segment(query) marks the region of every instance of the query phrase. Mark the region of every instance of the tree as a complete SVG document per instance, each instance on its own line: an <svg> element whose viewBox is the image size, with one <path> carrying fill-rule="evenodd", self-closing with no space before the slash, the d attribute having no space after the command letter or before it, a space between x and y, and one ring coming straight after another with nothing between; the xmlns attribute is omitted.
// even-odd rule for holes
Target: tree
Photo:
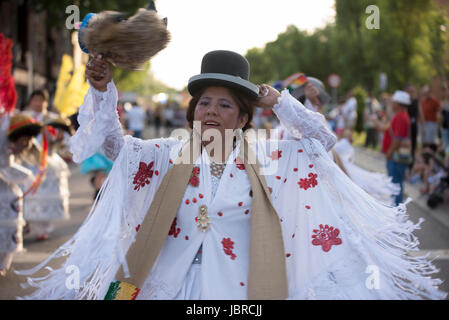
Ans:
<svg viewBox="0 0 449 320"><path fill-rule="evenodd" d="M342 78L341 93L360 85L368 91L375 90L378 85L379 73L386 73L388 77L389 91L401 89L405 83L410 82L419 85L428 83L436 74L446 80L449 69L449 21L439 10L433 0L335 0L336 22L309 34L290 25L286 31L278 35L276 40L266 44L264 48L254 48L248 51L247 57L254 71L251 79L265 82L283 79L296 72L303 72L307 75L319 77L324 83L330 73L338 73ZM380 29L372 29L365 27L370 15L365 12L369 4L379 7L380 19Z"/></svg>

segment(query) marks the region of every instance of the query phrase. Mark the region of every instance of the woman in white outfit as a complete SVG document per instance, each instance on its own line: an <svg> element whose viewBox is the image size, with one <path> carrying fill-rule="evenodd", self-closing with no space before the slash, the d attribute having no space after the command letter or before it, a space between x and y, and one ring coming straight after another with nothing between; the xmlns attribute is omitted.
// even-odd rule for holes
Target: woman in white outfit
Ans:
<svg viewBox="0 0 449 320"><path fill-rule="evenodd" d="M123 134L116 110L117 92L111 78L111 67L100 57L93 59L86 74L92 86L79 113L80 128L70 142L75 161L79 162L95 153L101 146L115 163L87 219L76 234L43 263L33 269L19 274L31 275L57 257L66 256L66 261L60 269L52 270L45 278L28 280L37 290L27 297L31 299L353 299L440 299L447 295L438 289L441 280L429 278L428 274L438 271L423 257L410 257L406 253L417 248L417 242L412 233L417 226L408 221L404 205L394 208L381 205L351 182L334 164L327 154L337 140L328 128L322 115L307 109L285 90L281 93L267 85L256 86L249 81L249 64L241 55L227 51L213 51L204 56L200 74L190 79L188 88L193 97L186 118L194 130L180 141L181 130L166 139L140 140ZM245 138L241 131L248 133L254 106L273 109L281 122L298 140L271 142L257 136ZM68 267L76 267L79 272L79 287L65 287ZM367 283L367 267L379 270L378 284L372 286ZM231 129L231 141L225 139L226 129Z"/></svg>

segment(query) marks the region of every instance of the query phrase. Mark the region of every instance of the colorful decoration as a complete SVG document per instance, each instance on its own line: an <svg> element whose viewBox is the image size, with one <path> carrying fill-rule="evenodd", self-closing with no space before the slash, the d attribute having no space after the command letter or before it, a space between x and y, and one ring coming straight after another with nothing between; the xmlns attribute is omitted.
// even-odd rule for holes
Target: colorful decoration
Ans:
<svg viewBox="0 0 449 320"><path fill-rule="evenodd" d="M57 82L56 90L54 98L53 103L56 109L61 110L63 98L72 77L73 67L74 69L73 61L72 57L66 54L63 54L62 61Z"/></svg>
<svg viewBox="0 0 449 320"><path fill-rule="evenodd" d="M133 182L134 186L135 184L134 190L138 191L146 185L149 185L150 181L150 180L153 176L154 171L152 169L154 165L154 162L149 163L148 166L145 162L140 162L138 171L135 176Z"/></svg>
<svg viewBox="0 0 449 320"><path fill-rule="evenodd" d="M180 228L177 228L177 218L174 218L173 222L169 231L168 235L171 236L173 235L174 238L178 238L177 237L181 230Z"/></svg>
<svg viewBox="0 0 449 320"><path fill-rule="evenodd" d="M306 76L302 73L295 73L284 80L282 81L282 85L283 87L288 89L290 92L299 87L303 85L308 82L308 80Z"/></svg>
<svg viewBox="0 0 449 320"><path fill-rule="evenodd" d="M46 172L47 167L48 151L48 145L49 147L47 134L51 134L47 129L45 126L42 130L42 150L40 154L39 167L34 181L30 187L29 189L24 192L22 197L25 198L30 192L33 196L35 194L39 187L42 182Z"/></svg>
<svg viewBox="0 0 449 320"><path fill-rule="evenodd" d="M206 232L209 229L210 225L210 219L208 215L207 206L205 205L201 205L199 209L199 213L195 220L197 224L198 230L199 228L202 232Z"/></svg>
<svg viewBox="0 0 449 320"><path fill-rule="evenodd" d="M316 179L317 179L317 174L309 173L308 176L310 178L301 178L298 183L299 187L305 190L316 187L318 183Z"/></svg>
<svg viewBox="0 0 449 320"><path fill-rule="evenodd" d="M0 32L0 117L5 113L11 113L15 108L17 100L17 93L15 89L15 82L13 77L11 73L12 67L12 57L13 59L12 50L12 39L5 39L4 34Z"/></svg>
<svg viewBox="0 0 449 320"><path fill-rule="evenodd" d="M231 260L235 260L236 256L232 251L233 248L234 250L234 242L230 239L232 238L223 238L221 243L222 243L225 254L230 256L231 258Z"/></svg>
<svg viewBox="0 0 449 320"><path fill-rule="evenodd" d="M198 176L200 173L200 168L198 167L194 167L192 173L192 174L189 180L189 184L194 187L198 187L200 181Z"/></svg>
<svg viewBox="0 0 449 320"><path fill-rule="evenodd" d="M76 69L73 74L68 85L63 92L59 103L56 107L60 112L64 116L68 117L76 113L79 107L83 104L85 95L86 95L89 89L89 85L85 78L85 65L82 65Z"/></svg>
<svg viewBox="0 0 449 320"><path fill-rule="evenodd" d="M138 293L139 295L140 289L128 283L119 281L116 281L111 283L108 291L104 299L105 300L136 300Z"/></svg>
<svg viewBox="0 0 449 320"><path fill-rule="evenodd" d="M334 229L334 227L326 225L324 227L321 223L320 225L320 229L318 231L317 229L313 230L314 234L313 236L312 234L313 241L312 239L312 244L316 246L322 246L322 251L327 252L331 250L332 245L338 245L342 244L342 241L338 236L340 232L339 229Z"/></svg>

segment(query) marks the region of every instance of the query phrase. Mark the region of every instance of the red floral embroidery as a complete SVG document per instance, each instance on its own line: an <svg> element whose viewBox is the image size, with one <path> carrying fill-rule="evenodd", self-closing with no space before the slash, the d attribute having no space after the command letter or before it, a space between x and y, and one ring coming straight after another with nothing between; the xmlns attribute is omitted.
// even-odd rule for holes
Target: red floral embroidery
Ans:
<svg viewBox="0 0 449 320"><path fill-rule="evenodd" d="M233 174L231 172L230 177L233 178Z"/></svg>
<svg viewBox="0 0 449 320"><path fill-rule="evenodd" d="M161 147L157 144L154 145L158 148L159 148Z"/></svg>
<svg viewBox="0 0 449 320"><path fill-rule="evenodd" d="M138 232L141 226L140 223L136 228L136 232Z"/></svg>
<svg viewBox="0 0 449 320"><path fill-rule="evenodd" d="M289 253L287 253L286 256L288 258L292 255Z"/></svg>
<svg viewBox="0 0 449 320"><path fill-rule="evenodd" d="M250 197L253 197L253 191L251 189L249 193Z"/></svg>
<svg viewBox="0 0 449 320"><path fill-rule="evenodd" d="M298 168L294 168L293 171L296 172L298 171Z"/></svg>
<svg viewBox="0 0 449 320"><path fill-rule="evenodd" d="M168 234L169 236L173 235L175 239L176 237L177 239L177 237L181 230L180 228L176 228L177 220L177 218L174 219L169 232Z"/></svg>
<svg viewBox="0 0 449 320"><path fill-rule="evenodd" d="M308 205L306 205L305 207L306 209L310 209L312 208Z"/></svg>
<svg viewBox="0 0 449 320"><path fill-rule="evenodd" d="M192 199L193 203L196 203L197 201L197 199L195 197Z"/></svg>
<svg viewBox="0 0 449 320"><path fill-rule="evenodd" d="M318 231L317 229L313 230L314 234L313 236L312 234L313 241L312 239L312 244L316 246L322 246L322 251L327 252L331 250L332 245L338 245L342 244L342 239L338 238L339 232L340 234L339 229L334 229L334 227L329 227L328 225L322 226L324 225L320 224L320 228Z"/></svg>
<svg viewBox="0 0 449 320"><path fill-rule="evenodd" d="M298 152L301 153L304 151L301 149L299 149Z"/></svg>
<svg viewBox="0 0 449 320"><path fill-rule="evenodd" d="M170 158L169 163L172 164L173 164L173 162Z"/></svg>
<svg viewBox="0 0 449 320"><path fill-rule="evenodd" d="M153 170L151 170L154 165L154 162L149 163L148 166L145 162L140 162L138 171L135 176L133 182L134 186L135 184L134 190L135 190L139 191L141 187L142 188L149 184L151 179L153 175Z"/></svg>
<svg viewBox="0 0 449 320"><path fill-rule="evenodd" d="M316 179L317 179L317 174L309 173L309 178L301 178L298 183L300 188L307 190L307 189L316 187L318 183Z"/></svg>
<svg viewBox="0 0 449 320"><path fill-rule="evenodd" d="M249 214L249 210L246 210L245 213L246 215Z"/></svg>
<svg viewBox="0 0 449 320"><path fill-rule="evenodd" d="M189 181L189 184L195 187L197 187L198 186L200 181L198 177L198 176L200 172L200 168L198 167L194 167L192 171L192 174Z"/></svg>
<svg viewBox="0 0 449 320"><path fill-rule="evenodd" d="M236 256L232 251L233 248L234 250L234 242L230 239L232 238L223 238L222 242L221 242L223 246L223 249L226 255L230 255L232 260L235 260Z"/></svg>
<svg viewBox="0 0 449 320"><path fill-rule="evenodd" d="M240 282L241 287L242 286L246 286L245 285L243 282Z"/></svg>
<svg viewBox="0 0 449 320"><path fill-rule="evenodd" d="M189 237L187 236L185 236L185 240L189 240Z"/></svg>
<svg viewBox="0 0 449 320"><path fill-rule="evenodd" d="M203 194L200 193L199 196L200 200L201 199L204 197Z"/></svg>
<svg viewBox="0 0 449 320"><path fill-rule="evenodd" d="M295 236L295 232L292 236L293 239Z"/></svg>
<svg viewBox="0 0 449 320"><path fill-rule="evenodd" d="M280 180L282 178L280 176L276 176L276 179Z"/></svg>
<svg viewBox="0 0 449 320"><path fill-rule="evenodd" d="M311 164L310 163L309 168L313 168L313 164Z"/></svg>
<svg viewBox="0 0 449 320"><path fill-rule="evenodd" d="M189 184L195 187L197 187L199 184L199 178L196 176L192 176L190 179Z"/></svg>
<svg viewBox="0 0 449 320"><path fill-rule="evenodd" d="M217 216L221 216L220 217L224 214L221 212L216 213L219 215Z"/></svg>
<svg viewBox="0 0 449 320"><path fill-rule="evenodd" d="M271 159L274 160L279 160L282 156L282 151L280 150L276 150L272 152L270 156Z"/></svg>
<svg viewBox="0 0 449 320"><path fill-rule="evenodd" d="M240 157L238 157L233 161L235 162L238 169L241 170L245 170L245 164L244 166L243 162Z"/></svg>
<svg viewBox="0 0 449 320"><path fill-rule="evenodd" d="M240 208L243 204L243 202L239 202L238 205Z"/></svg>
<svg viewBox="0 0 449 320"><path fill-rule="evenodd" d="M156 177L157 176L159 175L159 171L156 170L155 173Z"/></svg>
<svg viewBox="0 0 449 320"><path fill-rule="evenodd" d="M190 203L189 199L186 199L185 203L188 205L189 203L190 205Z"/></svg>

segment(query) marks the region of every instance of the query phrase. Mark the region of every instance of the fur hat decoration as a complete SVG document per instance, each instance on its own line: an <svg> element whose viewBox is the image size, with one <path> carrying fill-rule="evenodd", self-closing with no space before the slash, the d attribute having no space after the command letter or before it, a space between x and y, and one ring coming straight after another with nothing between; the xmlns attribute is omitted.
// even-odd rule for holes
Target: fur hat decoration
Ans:
<svg viewBox="0 0 449 320"><path fill-rule="evenodd" d="M137 70L141 69L142 65L167 46L170 39L170 34L167 28L167 18L163 19L159 17L155 8L154 3L152 0L147 9L141 8L134 15L130 17L125 13L113 11L104 11L97 14L90 13L84 18L79 31L79 43L82 50L86 53L102 54L104 58L117 67L130 70Z"/></svg>

